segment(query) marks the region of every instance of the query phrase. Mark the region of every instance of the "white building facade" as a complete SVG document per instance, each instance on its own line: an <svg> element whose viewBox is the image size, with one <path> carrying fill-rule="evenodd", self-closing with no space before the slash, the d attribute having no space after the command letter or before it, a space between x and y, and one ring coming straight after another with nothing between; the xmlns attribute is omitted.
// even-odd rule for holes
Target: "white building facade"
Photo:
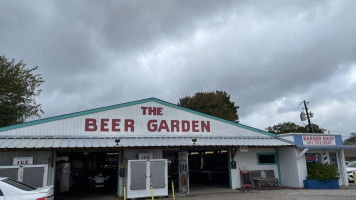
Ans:
<svg viewBox="0 0 356 200"><path fill-rule="evenodd" d="M180 192L187 193L194 188L189 181L195 181L200 184L199 180L203 179L210 184L218 183L232 189L241 188L240 169L255 170L273 170L281 185L292 187L303 187L303 180L306 176L306 156L327 153L331 153L332 161L336 162L342 172L340 185L348 185L345 176L344 156L340 141L341 137L337 135L332 136L334 141L327 145L320 145L299 143L303 135L298 134L279 137L261 130L194 111L154 98L141 100L29 122L12 126L0 128L0 176L6 176L23 181L33 180L36 176L36 187L54 184L57 191L69 192L72 188L82 189L83 184L77 184L90 179L86 187L99 187L98 183L94 182L99 176L104 174L107 184L102 187L108 187L122 197L126 186L129 195L133 198L149 196L147 192L152 182L156 195L165 197L168 190L169 181L177 180ZM272 161L261 161L266 158Z"/></svg>

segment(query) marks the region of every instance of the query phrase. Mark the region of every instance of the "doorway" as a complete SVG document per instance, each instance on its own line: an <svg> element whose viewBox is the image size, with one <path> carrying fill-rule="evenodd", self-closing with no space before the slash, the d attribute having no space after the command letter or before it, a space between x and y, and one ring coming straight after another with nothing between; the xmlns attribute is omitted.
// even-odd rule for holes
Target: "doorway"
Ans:
<svg viewBox="0 0 356 200"><path fill-rule="evenodd" d="M60 196L65 196L67 197L72 195L77 196L81 193L106 194L116 194L118 187L118 172L119 152L57 152L56 161L55 186L55 195Z"/></svg>
<svg viewBox="0 0 356 200"><path fill-rule="evenodd" d="M208 187L219 188L230 188L229 179L229 169L228 150L220 149L209 149L205 150L201 149L199 150L190 150L186 151L188 154L188 163L189 179L185 179L190 183L187 183L189 186L188 190L196 190L203 189ZM181 167L180 168L179 161L178 150L168 150L163 152L163 158L167 159L168 163L168 178L170 185L173 180L175 191L179 191L179 185L182 180L179 180Z"/></svg>
<svg viewBox="0 0 356 200"><path fill-rule="evenodd" d="M228 150L198 150L196 151L189 151L189 163L190 183L193 190L195 186L196 187L207 186L212 186L225 188L229 188L229 178L228 155Z"/></svg>

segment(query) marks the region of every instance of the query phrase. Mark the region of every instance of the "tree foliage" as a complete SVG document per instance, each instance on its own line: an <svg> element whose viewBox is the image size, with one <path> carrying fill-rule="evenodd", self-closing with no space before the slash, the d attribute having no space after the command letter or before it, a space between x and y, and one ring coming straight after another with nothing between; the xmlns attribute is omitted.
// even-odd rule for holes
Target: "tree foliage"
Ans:
<svg viewBox="0 0 356 200"><path fill-rule="evenodd" d="M356 134L354 135L353 135L347 139L342 143L345 145L356 145Z"/></svg>
<svg viewBox="0 0 356 200"><path fill-rule="evenodd" d="M284 123L280 123L277 125L267 127L266 130L271 133L277 134L290 133L310 133L309 127L308 125L304 126L300 126L292 122L282 122ZM322 131L317 124L312 124L312 126L314 133L322 133Z"/></svg>
<svg viewBox="0 0 356 200"><path fill-rule="evenodd" d="M215 92L199 92L192 96L187 96L179 99L178 105L186 108L201 112L207 114L234 122L238 122L238 117L237 110L240 106L235 106L235 103L230 100L230 96L224 91L220 91L216 90Z"/></svg>
<svg viewBox="0 0 356 200"><path fill-rule="evenodd" d="M41 104L36 103L36 97L40 94L41 90L38 88L44 81L39 74L34 74L34 71L39 67L30 68L32 69L25 68L26 64L21 61L16 64L14 59L10 60L4 56L0 56L0 127L11 125L23 122L26 119L33 116L41 116L38 114L43 113L41 108Z"/></svg>

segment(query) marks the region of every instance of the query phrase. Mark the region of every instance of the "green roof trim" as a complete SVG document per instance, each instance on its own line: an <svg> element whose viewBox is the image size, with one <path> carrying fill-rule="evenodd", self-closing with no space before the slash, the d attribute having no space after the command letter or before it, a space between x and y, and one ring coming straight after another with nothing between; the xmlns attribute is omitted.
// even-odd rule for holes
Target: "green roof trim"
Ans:
<svg viewBox="0 0 356 200"><path fill-rule="evenodd" d="M0 132L1 132L14 129L26 127L54 121L66 119L81 116L105 111L119 108L131 106L144 103L150 102L154 102L178 109L182 110L209 118L226 123L241 127L242 128L246 129L263 134L274 137L277 135L262 130L245 125L238 123L234 123L234 122L223 119L203 113L182 107L156 98L148 98L146 99L140 100L119 104L88 110L62 115L46 118L27 122L10 126L0 128Z"/></svg>

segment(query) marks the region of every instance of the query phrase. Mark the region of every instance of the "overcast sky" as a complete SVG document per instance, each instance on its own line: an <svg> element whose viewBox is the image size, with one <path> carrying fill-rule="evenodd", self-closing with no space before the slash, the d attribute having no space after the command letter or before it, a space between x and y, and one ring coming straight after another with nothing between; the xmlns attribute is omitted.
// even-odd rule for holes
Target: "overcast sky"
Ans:
<svg viewBox="0 0 356 200"><path fill-rule="evenodd" d="M356 132L356 1L346 0L287 1L283 0L267 1L164 1L116 1L64 1L36 1L0 0L0 54L17 61L24 60L28 67L40 66L37 71L46 81L42 86L43 91L38 100L45 112L43 118L153 97L177 104L180 98L201 91L223 90L231 95L231 100L241 107L238 112L242 124L262 129L279 123L288 121L303 125L299 118L303 106L297 106L304 100L309 101L309 108L314 114L312 122L334 133L342 133L345 140L351 132Z"/></svg>

